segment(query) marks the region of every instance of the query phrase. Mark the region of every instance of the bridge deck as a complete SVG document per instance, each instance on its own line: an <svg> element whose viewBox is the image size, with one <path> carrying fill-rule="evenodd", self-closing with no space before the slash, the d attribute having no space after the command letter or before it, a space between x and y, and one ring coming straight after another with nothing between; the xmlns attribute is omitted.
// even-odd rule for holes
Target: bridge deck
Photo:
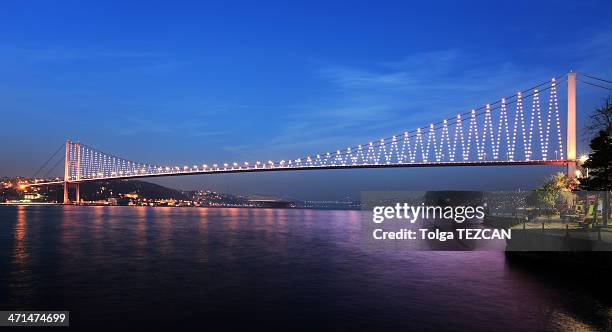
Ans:
<svg viewBox="0 0 612 332"><path fill-rule="evenodd" d="M386 168L434 167L502 166L540 165L557 166L565 166L573 162L566 160L533 160L529 161L480 161L474 162L470 161L460 162L438 162L416 163L365 164L347 165L309 166L264 167L263 165L256 167L244 167L205 169L173 170L152 174L133 174L107 177L87 178L83 178L79 180L70 180L69 183L80 183L105 180L145 178L155 177L178 176L202 174L218 174L237 173L260 172L287 171L314 170L343 169L363 169ZM35 186L57 184L63 184L65 181L54 181L50 182L41 182L29 184L27 186Z"/></svg>

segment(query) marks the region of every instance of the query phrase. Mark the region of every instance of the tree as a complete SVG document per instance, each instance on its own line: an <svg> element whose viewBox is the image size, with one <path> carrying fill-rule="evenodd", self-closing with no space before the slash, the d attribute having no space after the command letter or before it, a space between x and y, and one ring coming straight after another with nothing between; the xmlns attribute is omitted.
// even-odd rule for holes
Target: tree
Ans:
<svg viewBox="0 0 612 332"><path fill-rule="evenodd" d="M574 177L568 177L566 173L561 172L557 172L557 173L549 177L547 181L544 186L550 188L558 193L571 192L577 189L579 184L578 180Z"/></svg>
<svg viewBox="0 0 612 332"><path fill-rule="evenodd" d="M612 190L612 137L608 131L601 130L597 136L593 138L590 144L591 152L587 161L582 165L587 171L588 177L582 180L580 186L582 189L592 191L603 191L604 195L604 207L603 211L604 217L604 225L608 225L608 220L610 200L610 190Z"/></svg>
<svg viewBox="0 0 612 332"><path fill-rule="evenodd" d="M569 193L577 188L579 182L573 177L568 177L565 173L559 172L549 177L548 177L543 185L535 191L535 199L539 205L547 208L547 211L552 212L563 200L567 201Z"/></svg>
<svg viewBox="0 0 612 332"><path fill-rule="evenodd" d="M590 117L590 123L586 127L587 131L585 132L595 134L601 131L605 131L610 136L612 136L612 97L607 97L609 98L605 99L601 107L596 109Z"/></svg>
<svg viewBox="0 0 612 332"><path fill-rule="evenodd" d="M594 191L603 191L604 195L604 225L608 225L608 221L610 202L610 191L612 187L611 173L612 169L611 165L612 155L612 95L603 101L602 107L595 109L590 118L590 122L586 127L588 133L597 134L592 139L590 145L592 151L587 161L581 165L588 177L581 179L580 188L585 190Z"/></svg>
<svg viewBox="0 0 612 332"><path fill-rule="evenodd" d="M612 190L612 137L607 132L602 130L590 143L591 152L588 159L584 162L583 167L588 169L588 178L582 180L580 187L586 190L601 191Z"/></svg>

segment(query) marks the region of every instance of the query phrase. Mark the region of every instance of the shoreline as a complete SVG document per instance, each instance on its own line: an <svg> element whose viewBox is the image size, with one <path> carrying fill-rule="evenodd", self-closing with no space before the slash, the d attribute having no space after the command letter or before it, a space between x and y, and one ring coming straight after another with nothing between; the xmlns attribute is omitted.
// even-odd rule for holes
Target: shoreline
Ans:
<svg viewBox="0 0 612 332"><path fill-rule="evenodd" d="M159 205L160 206L137 205L118 205L96 204L79 204L47 203L0 203L0 206L69 206L92 207L128 207L132 208L134 207L157 208L221 208L219 209L228 208L255 209L271 209L294 210L316 210L339 211L364 211L360 209L347 209L306 207L269 207L247 206L165 206Z"/></svg>

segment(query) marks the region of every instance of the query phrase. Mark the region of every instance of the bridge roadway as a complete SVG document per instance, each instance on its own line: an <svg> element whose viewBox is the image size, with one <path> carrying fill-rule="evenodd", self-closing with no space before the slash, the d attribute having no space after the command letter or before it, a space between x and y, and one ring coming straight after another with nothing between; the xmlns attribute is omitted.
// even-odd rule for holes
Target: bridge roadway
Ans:
<svg viewBox="0 0 612 332"><path fill-rule="evenodd" d="M311 170L342 169L362 169L385 168L424 167L437 167L498 166L548 165L553 166L566 166L574 161L564 160L534 160L526 161L475 161L453 162L436 162L404 163L376 164L336 165L316 166L266 166L262 165L257 167L253 166L243 167L211 168L203 169L192 167L187 170L183 168L179 170L174 169L169 171L151 174L135 174L104 177L100 177L82 178L79 180L40 182L27 184L24 186L33 186L70 183L80 183L105 180L111 180L174 176L178 176L202 174L219 174L236 173L259 172L282 171Z"/></svg>

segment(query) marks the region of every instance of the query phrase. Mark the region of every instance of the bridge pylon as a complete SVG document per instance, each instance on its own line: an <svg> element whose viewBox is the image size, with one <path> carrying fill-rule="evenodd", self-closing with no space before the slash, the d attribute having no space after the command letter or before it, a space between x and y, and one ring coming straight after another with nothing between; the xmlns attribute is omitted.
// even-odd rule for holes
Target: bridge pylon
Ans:
<svg viewBox="0 0 612 332"><path fill-rule="evenodd" d="M568 72L567 85L567 125L566 136L567 166L567 177L576 177L576 73L572 71Z"/></svg>
<svg viewBox="0 0 612 332"><path fill-rule="evenodd" d="M81 154L80 141L74 144L69 140L67 140L65 150L65 161L64 168L65 166L64 181L64 191L63 204L70 204L71 202L69 196L69 188L71 176L71 167L75 169L76 179L78 181L80 180L81 167L80 162L81 158ZM80 205L80 182L75 182L73 184L76 190L75 193L75 203ZM72 152L73 154L72 147L73 145L76 146L76 160L72 161Z"/></svg>

